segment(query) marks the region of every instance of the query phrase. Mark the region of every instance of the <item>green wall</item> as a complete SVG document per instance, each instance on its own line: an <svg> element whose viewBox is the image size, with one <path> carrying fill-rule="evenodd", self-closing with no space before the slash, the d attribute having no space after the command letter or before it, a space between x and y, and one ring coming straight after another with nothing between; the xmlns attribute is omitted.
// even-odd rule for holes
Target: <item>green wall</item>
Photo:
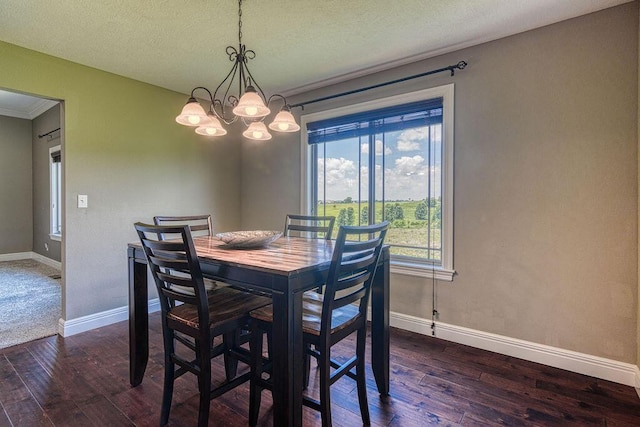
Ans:
<svg viewBox="0 0 640 427"><path fill-rule="evenodd" d="M221 232L239 227L239 180L240 152L237 141L232 138L211 141L197 135L190 129L176 124L174 120L187 97L181 94L8 44L0 41L0 88L56 99L63 101L64 120L62 136L64 169L63 243L62 252L64 289L63 302L63 318L67 321L127 305L127 276L126 243L136 239L132 224L137 221L151 221L154 214L211 213L214 217L214 227ZM88 194L89 208L80 210L76 207L78 194Z"/></svg>

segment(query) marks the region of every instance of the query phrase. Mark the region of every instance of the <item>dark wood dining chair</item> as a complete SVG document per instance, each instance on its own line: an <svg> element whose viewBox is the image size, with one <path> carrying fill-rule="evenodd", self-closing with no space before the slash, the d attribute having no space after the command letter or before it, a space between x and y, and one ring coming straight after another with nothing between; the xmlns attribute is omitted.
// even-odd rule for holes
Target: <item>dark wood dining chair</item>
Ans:
<svg viewBox="0 0 640 427"><path fill-rule="evenodd" d="M335 216L320 216L291 214L287 214L285 224L283 236L290 236L322 239L329 240L331 239L335 221ZM322 293L322 286L319 286L315 292Z"/></svg>
<svg viewBox="0 0 640 427"><path fill-rule="evenodd" d="M210 214L204 214L200 215L172 216L154 216L153 220L155 225L164 225L168 226L183 225L187 225L189 226L192 237L211 236L213 235L213 230L211 216ZM209 291L214 289L218 286L218 282L212 279L204 278L205 288ZM163 235L160 239L164 239Z"/></svg>
<svg viewBox="0 0 640 427"><path fill-rule="evenodd" d="M330 240L335 222L335 216L315 216L309 215L287 214L285 224L283 236L287 236L310 237Z"/></svg>
<svg viewBox="0 0 640 427"><path fill-rule="evenodd" d="M306 292L303 297L303 340L305 351L318 360L320 401L305 395L302 400L305 405L320 411L323 427L332 426L331 413L330 385L345 375L356 381L360 408L363 424L370 425L366 388L365 367L365 349L367 329L367 309L371 286L389 223L385 222L368 226L341 226L338 233L324 294ZM263 332L269 332L273 322L273 306L268 305L251 312L252 336L251 340L252 370L250 389L250 406L249 425L257 425L262 389L272 389L270 375L263 379L263 371L268 372L269 368L264 362L262 355ZM355 356L341 363L331 358L331 347L356 332Z"/></svg>
<svg viewBox="0 0 640 427"><path fill-rule="evenodd" d="M159 295L164 347L164 380L160 424L167 424L170 412L175 379L188 372L194 374L197 378L200 397L198 417L198 426L208 426L210 400L249 380L251 371L236 376L236 368L238 361L250 363L249 351L239 345L237 338L241 330L248 329L249 312L270 303L271 299L223 286L207 293L204 287L203 276L195 249L189 226L164 226L136 223L135 228L142 244ZM219 385L212 389L211 372L211 359L220 355L224 356L226 379ZM214 345L214 337L223 337L220 343Z"/></svg>
<svg viewBox="0 0 640 427"><path fill-rule="evenodd" d="M322 239L329 240L331 239L335 221L335 216L321 216L293 214L287 214L286 217L283 236L291 236ZM309 382L310 367L309 356L307 356L305 362L305 367L304 386L307 387ZM323 284L314 290L318 293L323 293Z"/></svg>

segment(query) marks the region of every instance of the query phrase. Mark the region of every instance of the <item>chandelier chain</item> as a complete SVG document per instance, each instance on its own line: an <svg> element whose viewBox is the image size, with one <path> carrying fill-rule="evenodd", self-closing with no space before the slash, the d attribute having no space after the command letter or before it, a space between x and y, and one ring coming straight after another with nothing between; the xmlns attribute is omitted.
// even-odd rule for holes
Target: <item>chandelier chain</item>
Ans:
<svg viewBox="0 0 640 427"><path fill-rule="evenodd" d="M242 45L242 0L239 0L238 5L239 3L238 18L238 33L239 45Z"/></svg>

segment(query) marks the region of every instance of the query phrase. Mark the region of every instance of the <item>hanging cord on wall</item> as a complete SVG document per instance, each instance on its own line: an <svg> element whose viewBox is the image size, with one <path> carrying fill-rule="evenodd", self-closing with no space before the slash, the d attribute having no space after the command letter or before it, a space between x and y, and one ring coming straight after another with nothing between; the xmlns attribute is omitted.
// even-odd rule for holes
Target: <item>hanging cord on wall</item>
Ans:
<svg viewBox="0 0 640 427"><path fill-rule="evenodd" d="M435 331L436 325L435 321L438 317L438 314L436 300L436 291L435 272L435 268L432 264L432 314L431 321L432 319L431 326L432 336L435 336L436 330Z"/></svg>
<svg viewBox="0 0 640 427"><path fill-rule="evenodd" d="M432 300L431 323L431 333L434 337L436 333L436 324L435 322L438 316L436 300L435 263L433 259L432 252L431 230L432 210L434 209L432 197L432 175L434 168L432 168L432 144L431 133L429 130L428 135L429 150L428 148L428 158L429 172L427 180L428 187L427 196L427 235L428 259L431 260L432 286ZM442 260L442 249L439 256Z"/></svg>

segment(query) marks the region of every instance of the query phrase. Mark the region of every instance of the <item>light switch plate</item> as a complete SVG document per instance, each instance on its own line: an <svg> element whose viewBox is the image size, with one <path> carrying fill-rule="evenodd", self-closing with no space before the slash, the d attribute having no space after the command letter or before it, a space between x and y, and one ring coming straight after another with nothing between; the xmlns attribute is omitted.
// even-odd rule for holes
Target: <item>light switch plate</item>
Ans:
<svg viewBox="0 0 640 427"><path fill-rule="evenodd" d="M86 195L78 195L78 208L88 208L88 196Z"/></svg>

